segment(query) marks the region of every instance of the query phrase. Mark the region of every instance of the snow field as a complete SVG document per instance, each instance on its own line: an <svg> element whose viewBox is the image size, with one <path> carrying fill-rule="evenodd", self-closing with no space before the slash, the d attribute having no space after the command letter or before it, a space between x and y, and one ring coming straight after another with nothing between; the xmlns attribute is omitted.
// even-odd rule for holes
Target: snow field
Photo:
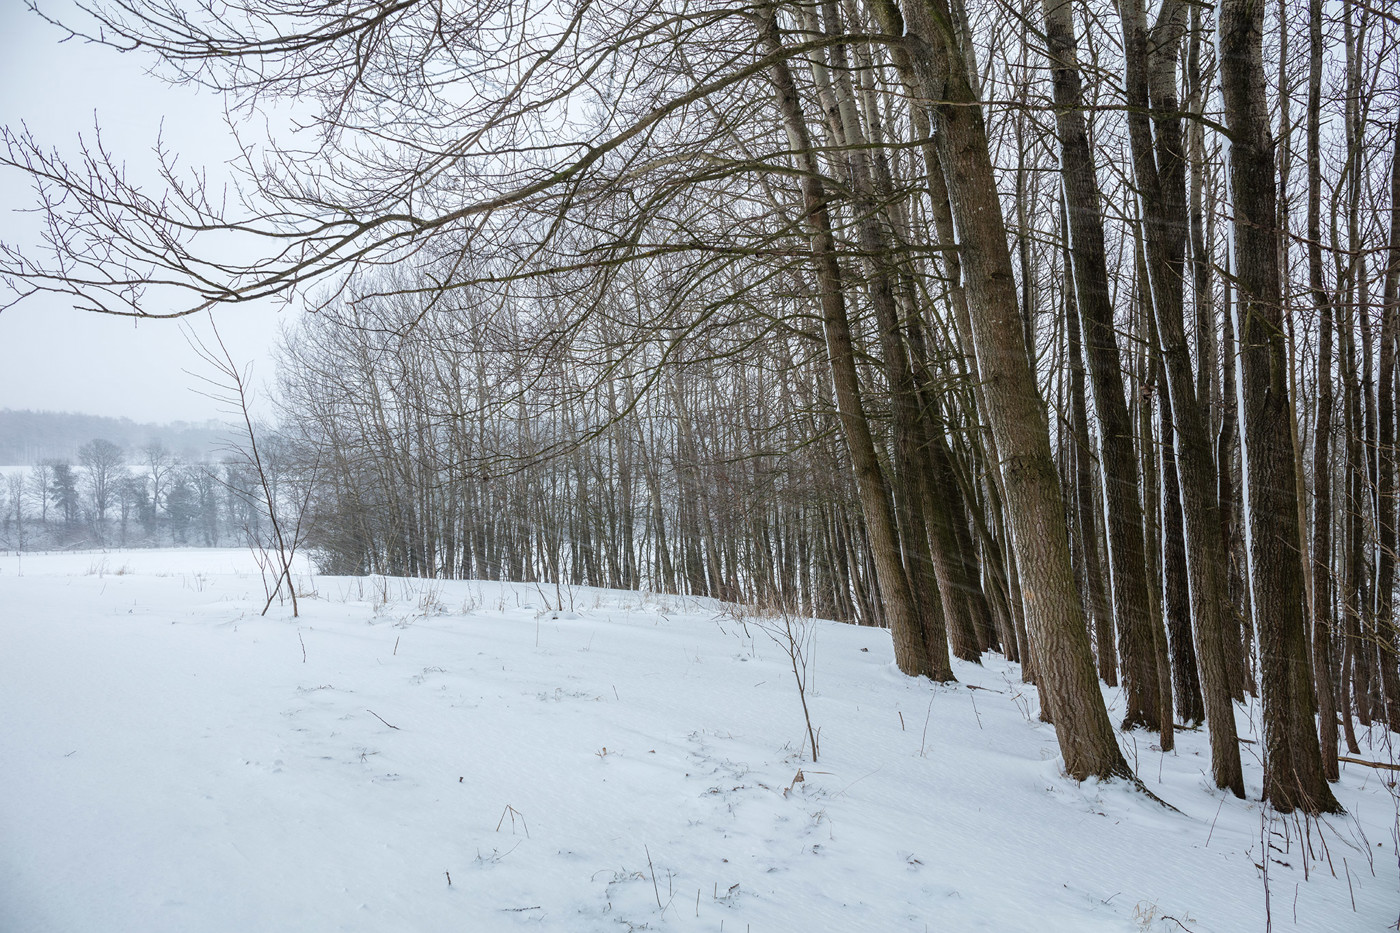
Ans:
<svg viewBox="0 0 1400 933"><path fill-rule="evenodd" d="M1121 783L1079 785L1061 775L1052 728L1035 720L1035 693L998 657L981 667L954 662L961 684L936 686L898 674L886 632L813 622L808 698L822 757L813 765L789 660L760 626L709 600L535 585L306 577L299 620L284 605L259 618L264 589L247 552L188 550L0 557L0 931L46 931L720 931L1264 931L1266 888L1274 930L1382 930L1399 916L1395 796L1386 771L1346 764L1337 792L1349 815L1308 824L1261 813L1258 746L1244 745L1249 801L1238 801L1211 788L1206 734L1179 732L1177 752L1161 755L1148 732L1121 736L1146 785L1183 812L1171 813ZM1378 729L1363 757L1392 761ZM1248 707L1239 707L1241 735L1257 738Z"/></svg>

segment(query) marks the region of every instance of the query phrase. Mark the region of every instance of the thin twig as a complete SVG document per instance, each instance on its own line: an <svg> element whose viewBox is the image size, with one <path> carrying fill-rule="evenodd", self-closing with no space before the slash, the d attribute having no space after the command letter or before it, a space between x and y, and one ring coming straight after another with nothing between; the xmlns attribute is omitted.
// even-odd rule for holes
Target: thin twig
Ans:
<svg viewBox="0 0 1400 933"><path fill-rule="evenodd" d="M398 726L389 723L372 710L366 709L367 712L369 712L391 729L398 730Z"/></svg>
<svg viewBox="0 0 1400 933"><path fill-rule="evenodd" d="M662 904L659 895L659 886L657 885L654 868L648 847L644 845L644 850L646 853L647 858L657 904L659 909L664 913L665 908Z"/></svg>
<svg viewBox="0 0 1400 933"><path fill-rule="evenodd" d="M1222 794L1220 805L1218 806L1216 814L1212 821L1211 827L1205 845L1208 847L1220 813L1225 802L1225 798Z"/></svg>
<svg viewBox="0 0 1400 933"><path fill-rule="evenodd" d="M923 731L921 736L920 757L922 758L924 755L925 744L927 731L931 714L931 708L936 694L931 694L926 715L926 719L923 727Z"/></svg>

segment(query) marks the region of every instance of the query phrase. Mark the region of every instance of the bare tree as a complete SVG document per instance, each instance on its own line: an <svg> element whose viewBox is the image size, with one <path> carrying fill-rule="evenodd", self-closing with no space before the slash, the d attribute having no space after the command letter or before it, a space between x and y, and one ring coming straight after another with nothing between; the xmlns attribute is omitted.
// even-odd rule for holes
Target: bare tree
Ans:
<svg viewBox="0 0 1400 933"><path fill-rule="evenodd" d="M1267 764L1265 796L1277 809L1333 812L1341 809L1327 784L1318 745L1301 587L1303 576L1299 554L1293 442L1288 433L1290 402L1281 308L1274 156L1262 64L1263 5L1241 0L1224 0L1220 9L1221 72L1227 119L1232 132L1231 181L1235 212L1236 267L1238 272L1240 333L1251 552L1253 602L1260 640Z"/></svg>
<svg viewBox="0 0 1400 933"><path fill-rule="evenodd" d="M233 445L234 452L242 458L257 484L257 505L270 528L270 540L254 531L250 534L250 543L259 557L268 591L262 614L266 614L274 599L283 594L291 601L294 617L299 616L298 595L292 570L304 539L304 521L311 488L315 481L315 466L308 471L303 494L291 497L278 495L273 465L269 460L265 438L261 438L252 414L249 369L236 364L211 320L212 344L204 342L191 331L186 332L191 345L210 370L210 375L198 374L210 388L206 394L240 420L243 432L242 441Z"/></svg>
<svg viewBox="0 0 1400 933"><path fill-rule="evenodd" d="M125 452L117 445L105 439L96 439L80 447L77 459L86 472L85 477L99 534L106 520L107 510L115 500L121 471L125 463Z"/></svg>
<svg viewBox="0 0 1400 933"><path fill-rule="evenodd" d="M1101 696L1070 560L1068 531L1043 408L1027 356L1003 218L994 197L996 189L982 112L969 78L971 67L967 49L951 38L946 26L958 20L943 0L933 0L924 6L909 4L902 19L891 4L881 10L882 23L889 33L908 36L913 83L929 106L940 131L936 137L939 165L929 169L943 173L960 236L963 278L968 295L973 337L987 395L986 417L999 450L1018 569L1025 588L1036 594L1026 609L1038 678L1042 678L1068 772L1077 778L1131 774L1115 740Z"/></svg>

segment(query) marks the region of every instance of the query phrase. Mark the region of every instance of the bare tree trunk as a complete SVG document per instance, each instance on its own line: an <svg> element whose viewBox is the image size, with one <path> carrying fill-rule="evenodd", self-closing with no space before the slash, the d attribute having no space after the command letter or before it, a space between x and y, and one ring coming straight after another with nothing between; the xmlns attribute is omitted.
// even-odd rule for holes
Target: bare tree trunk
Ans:
<svg viewBox="0 0 1400 933"><path fill-rule="evenodd" d="M1324 284L1321 242L1320 100L1322 67L1322 0L1310 0L1310 60L1307 125L1308 202L1307 211L1309 290L1319 314L1313 461L1314 494L1312 558L1314 566L1312 661L1319 710L1320 746L1325 776L1331 782L1339 779L1337 716L1332 654L1333 631L1331 553L1332 547L1331 443L1333 404L1332 378L1333 306Z"/></svg>
<svg viewBox="0 0 1400 933"><path fill-rule="evenodd" d="M995 195L996 187L980 104L967 79L967 59L948 33L931 24L956 22L945 0L909 0L910 28L906 33L892 4L877 11L887 32L905 36L924 100L936 116L938 151L958 229L975 347L987 402L986 416L1000 452L1007 508L1039 683L1048 698L1067 772L1075 777L1129 775L1100 693L1069 554L1069 540L1045 414L1027 358L1004 223Z"/></svg>
<svg viewBox="0 0 1400 933"><path fill-rule="evenodd" d="M976 618L986 609L980 581L975 575L975 560L964 555L956 530L958 521L965 525L957 483L939 481L935 464L938 454L933 442L935 433L942 449L944 422L938 415L940 400L924 330L917 284L907 265L892 263L893 247L911 243L911 229L905 207L895 195L895 183L885 150L874 146L869 157L875 181L875 195L888 226L890 250L883 260L883 274L898 284L900 322L891 322L890 335L898 346L901 333L907 334L909 357L909 402L900 406L899 415L912 442L910 466L918 472L911 480L921 502L914 504L921 511L928 556L933 560L934 586L942 605L945 625L954 655L981 664ZM887 134L870 68L871 56L864 46L856 46L858 72L862 75L861 96L866 125L883 143ZM928 115L917 106L911 112L915 140L929 139ZM1019 661L1015 644L1008 646L1007 658ZM849 76L842 76L840 87L849 87ZM937 658L940 654L931 646L930 655ZM826 15L834 21L834 11Z"/></svg>
<svg viewBox="0 0 1400 933"><path fill-rule="evenodd" d="M1184 208L1176 217L1166 204L1165 181L1160 173L1151 137L1147 29L1141 0L1126 0L1120 7L1124 27L1131 150L1144 218L1145 264L1159 337L1177 443L1176 458L1190 559L1188 569L1201 681L1212 750L1212 773L1217 786L1245 796L1226 662L1226 548L1220 534L1219 504L1215 496L1215 469L1211 458L1207 415L1196 395L1185 334L1181 276L1184 245Z"/></svg>
<svg viewBox="0 0 1400 933"><path fill-rule="evenodd" d="M1387 722L1391 730L1400 732L1400 671L1397 667L1398 647L1393 595L1397 541L1396 504L1396 424L1396 359L1400 342L1400 122L1393 129L1390 221L1388 260L1384 281L1378 392L1379 431L1378 504L1377 623L1380 664Z"/></svg>
<svg viewBox="0 0 1400 933"><path fill-rule="evenodd" d="M903 563L887 486L877 456L861 399L852 341L824 184L793 79L785 60L779 58L770 70L774 89L794 156L801 166L805 217L819 288L823 323L840 421L850 454L876 569L877 580L894 641L896 662L902 672L910 675L935 676ZM772 6L759 11L759 37L770 51L781 51L781 42Z"/></svg>
<svg viewBox="0 0 1400 933"><path fill-rule="evenodd" d="M1134 433L1126 402L1121 362L1116 341L1095 165L1087 134L1071 9L1068 0L1042 0L1062 156L1061 163L1068 210L1075 287L1082 321L1099 427L1101 461L1106 489L1108 536L1114 613L1119 633L1126 706L1123 727L1161 728L1153 619L1150 608L1143 530L1143 506L1139 494L1132 438Z"/></svg>
<svg viewBox="0 0 1400 933"><path fill-rule="evenodd" d="M1188 562L1184 536L1182 503L1169 393L1159 391L1154 395L1161 400L1161 461L1164 555L1165 603L1173 669L1175 673L1175 703L1182 721L1189 724L1203 722L1205 715L1199 672L1199 664L1191 628L1190 591L1188 583ZM1161 387L1163 378L1156 381L1155 387Z"/></svg>
<svg viewBox="0 0 1400 933"><path fill-rule="evenodd" d="M1351 306L1344 303L1338 329L1343 380L1343 434L1345 454L1342 477L1344 511L1341 561L1342 569L1341 581L1343 661L1340 676L1340 708L1349 753L1356 754L1360 751L1352 721L1353 702L1363 722L1367 722L1362 693L1357 688L1359 657L1366 650L1361 638L1363 541L1362 536L1362 450L1359 434L1360 404L1355 352L1355 329Z"/></svg>
<svg viewBox="0 0 1400 933"><path fill-rule="evenodd" d="M965 489L961 497L947 493L954 533L958 536L980 652L998 648L998 630L1019 631L1014 620L1020 618L1019 601L1011 592L991 593L977 582L980 569L968 527L967 509L974 507L972 489ZM911 123L925 160L931 212L938 240L947 243L957 242L957 232L939 157L933 143L928 114L919 106L911 111ZM986 411L986 402L971 332L971 321L958 251L952 249L941 254L961 352L972 375L975 412ZM925 428L932 447L930 462L938 479L934 486L951 490L954 479L951 454L941 433L943 426L936 418ZM911 95L918 97L918 82L907 48L898 45L891 47L895 63ZM990 462L998 461L996 439L980 419L975 419L974 445L983 451ZM995 544L990 543L983 562L991 578L1003 584L1007 579L1006 567ZM992 510L1004 500L1002 475L998 469L986 470ZM1018 652L1025 680L1035 681L1035 657L1029 650Z"/></svg>
<svg viewBox="0 0 1400 933"><path fill-rule="evenodd" d="M977 630L977 620L988 611L980 579L975 576L975 555L965 555L956 524L967 527L957 483L948 467L939 463L948 456L942 419L934 417L939 405L929 388L920 393L920 408L924 415L920 420L918 440L923 470L922 491L927 530L952 651L961 659L981 664L981 650ZM915 320L911 325L911 340L915 345L916 371L923 366L922 338Z"/></svg>
<svg viewBox="0 0 1400 933"><path fill-rule="evenodd" d="M1274 161L1262 60L1263 5L1252 0L1222 0L1219 9L1221 79L1227 123L1232 135L1230 173L1234 212L1239 332L1241 347L1241 396L1244 408L1247 512L1251 542L1251 588L1260 649L1264 702L1265 796L1279 811L1337 812L1341 809L1325 779L1317 737L1310 666L1303 613L1292 441L1288 432L1289 404L1286 351L1282 325Z"/></svg>
<svg viewBox="0 0 1400 933"><path fill-rule="evenodd" d="M1099 498L1093 480L1092 456L1088 431L1084 365L1081 346L1081 330L1074 290L1067 287L1064 298L1066 311L1070 385L1071 426L1077 523L1083 558L1083 573L1090 619L1094 635L1099 677L1110 686L1117 686L1117 657L1112 620L1103 579L1095 514ZM1066 238L1065 257L1066 281L1073 281L1073 272Z"/></svg>
<svg viewBox="0 0 1400 933"><path fill-rule="evenodd" d="M1148 573L1147 580L1154 646L1154 659L1157 666L1160 716L1162 723L1159 747L1164 752L1174 750L1174 728L1171 666L1163 617L1160 517L1162 497L1159 486L1162 476L1152 435L1152 398L1158 395L1161 366L1155 353L1148 359L1147 348L1157 345L1151 324L1153 313L1148 299L1143 295L1139 299L1138 329L1141 334L1136 371L1139 389L1136 407L1141 484L1146 505L1144 535ZM1164 461L1168 447L1164 444L1161 451ZM1163 435L1167 431L1164 418Z"/></svg>
<svg viewBox="0 0 1400 933"><path fill-rule="evenodd" d="M907 350L903 341L892 264L895 246L891 230L881 224L877 201L888 201L888 193L876 191L875 171L865 156L870 144L859 116L845 44L836 41L829 47L833 66L830 72L816 60L811 63L832 138L842 144L844 158L839 159L854 196L858 240L866 257L866 284L876 315L882 352L893 398L894 422L894 462L890 480L901 531L900 541L918 625L926 639L931 678L945 682L956 680L950 667L945 616L923 508L926 447L921 443L917 394ZM823 25L812 12L808 17L810 30L818 35L824 26L827 36L838 36L843 28L834 0L822 0Z"/></svg>
<svg viewBox="0 0 1400 933"><path fill-rule="evenodd" d="M1237 358L1239 347L1235 335L1230 283L1232 279L1227 255L1223 279L1224 298L1220 332L1221 360L1221 422L1215 448L1220 532L1226 552L1226 614L1223 636L1227 662L1230 695L1236 700L1243 700L1245 693L1257 695L1250 657L1251 632L1249 619L1252 613L1248 579L1248 560L1244 550L1243 522L1238 473L1242 484L1241 446L1238 435L1238 406L1239 388Z"/></svg>

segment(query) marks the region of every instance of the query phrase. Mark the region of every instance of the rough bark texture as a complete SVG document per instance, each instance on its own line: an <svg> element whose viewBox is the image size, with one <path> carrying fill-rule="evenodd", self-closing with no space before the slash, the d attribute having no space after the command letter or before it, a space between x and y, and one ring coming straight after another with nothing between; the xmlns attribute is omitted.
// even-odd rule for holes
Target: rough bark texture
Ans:
<svg viewBox="0 0 1400 933"><path fill-rule="evenodd" d="M980 104L969 83L966 61L952 41L954 18L945 0L910 0L910 30L885 28L894 34L906 34L925 99L936 117L938 150L957 227L973 337L987 405L986 413L1000 453L1006 503L1030 641L1037 663L1038 681L1049 700L1067 772L1078 779L1130 775L1102 700L1070 559L1068 534L1045 414L1026 355L1004 222L995 196L996 186Z"/></svg>
<svg viewBox="0 0 1400 933"><path fill-rule="evenodd" d="M823 323L839 417L850 454L881 597L893 638L897 665L905 674L930 676L934 674L902 561L896 527L887 487L860 398L859 383L837 256L827 205L827 197L794 82L785 61L780 60L771 68L771 77L790 142L803 171L802 186L805 216L819 288ZM774 52L780 48L780 39L770 7L760 16L760 37Z"/></svg>
<svg viewBox="0 0 1400 933"><path fill-rule="evenodd" d="M1247 558L1245 554L1238 477L1243 475L1238 426L1238 386L1236 356L1238 351L1232 311L1231 286L1232 277L1227 253L1222 284L1224 295L1220 332L1221 386L1220 422L1215 448L1220 532L1227 554L1227 566L1223 573L1226 578L1226 618L1223 632L1230 694L1235 700L1243 700L1246 692L1256 695L1248 657L1250 605L1249 589L1244 576Z"/></svg>
<svg viewBox="0 0 1400 933"><path fill-rule="evenodd" d="M1265 796L1280 811L1336 812L1341 810L1327 783L1318 744L1302 597L1302 569L1298 541L1294 451L1290 435L1286 345L1282 323L1274 160L1262 60L1263 4L1257 0L1222 0L1219 10L1222 91L1231 138L1230 177L1233 198L1238 298L1236 309L1241 347L1241 397L1244 410L1247 514L1250 536L1252 599L1260 648L1264 708Z"/></svg>
<svg viewBox="0 0 1400 933"><path fill-rule="evenodd" d="M1070 382L1071 431L1073 439L1074 490L1077 507L1075 511L1082 554L1084 585L1094 638L1099 677L1110 686L1117 686L1117 655L1113 628L1100 558L1096 514L1098 496L1093 479L1093 468L1088 429L1084 363L1082 354L1080 322L1073 290L1068 289L1065 298L1067 321ZM1067 275L1072 276L1072 269L1067 268Z"/></svg>
<svg viewBox="0 0 1400 933"><path fill-rule="evenodd" d="M953 534L957 537L963 564L963 591L967 594L980 652L998 647L999 640L1007 645L1007 656L1021 662L1023 680L1036 683L1035 655L1026 646L1018 596L1008 585L1007 563L996 538L979 518L978 530L984 557L979 562L969 526L970 510L977 509L970 483L964 483L960 493L942 418L932 416L937 406L924 405L929 414L925 431L930 444L931 488L944 489ZM911 124L925 160L930 209L938 242L955 244L957 233L940 159L932 140L930 116L921 106L911 111ZM973 411L986 411L986 398L979 373L960 259L956 249L941 252L957 339L972 382ZM907 46L897 44L890 47L894 64L911 97L921 96L921 84ZM995 438L986 424L978 422L971 433L972 446L993 463L999 461ZM999 514L1003 496L1003 477L998 469L982 470L987 479L987 512ZM893 0L874 0L877 15L903 29L903 20ZM985 567L987 584L981 583ZM998 632L1014 635L1011 639Z"/></svg>
<svg viewBox="0 0 1400 933"><path fill-rule="evenodd" d="M1196 394L1184 325L1180 256L1182 247L1164 202L1163 181L1158 172L1148 116L1148 36L1141 0L1127 0L1121 5L1128 76L1130 146L1144 215L1145 262L1177 439L1177 465L1189 557L1188 570L1201 681L1212 749L1212 774L1217 786L1245 796L1226 657L1227 592L1226 577L1227 552L1222 537L1207 414Z"/></svg>
<svg viewBox="0 0 1400 933"><path fill-rule="evenodd" d="M1395 431L1396 357L1400 340L1400 122L1394 131L1391 179L1390 229L1387 267L1384 282L1377 401L1379 426L1377 498L1379 551L1376 578L1377 629L1380 665L1387 723L1391 730L1400 732L1400 671L1397 667L1397 632L1394 617L1393 593L1397 539L1395 481Z"/></svg>
<svg viewBox="0 0 1400 933"><path fill-rule="evenodd" d="M945 616L923 509L926 448L921 443L917 395L896 301L896 272L891 261L895 251L892 233L882 222L877 200L888 200L877 192L873 169L866 155L870 145L858 113L845 44L837 42L829 47L833 67L829 70L814 60L812 66L831 139L846 150L832 161L839 164L852 195L859 243L865 256L865 286L876 315L883 360L893 397L895 462L890 479L900 531L899 538L918 626L924 633L932 679L946 682L956 680L950 667ZM837 36L842 28L834 2L827 0L822 5L825 23L818 21L814 13L808 17L811 32Z"/></svg>
<svg viewBox="0 0 1400 933"><path fill-rule="evenodd" d="M1164 554L1165 606L1172 664L1175 674L1175 704L1183 723L1196 724L1204 720L1205 712L1198 669L1198 660L1191 629L1190 590L1187 577L1188 567L1174 429L1171 423L1170 395L1159 393L1162 403L1162 422L1160 432L1162 452L1161 463Z"/></svg>
<svg viewBox="0 0 1400 933"><path fill-rule="evenodd" d="M1159 747L1163 752L1174 750L1174 723L1171 666L1163 617L1160 517L1161 513L1160 474L1156 446L1153 441L1151 400L1159 380L1160 368L1155 354L1150 365L1142 353L1136 370L1138 383L1141 388L1136 408L1138 450L1143 497L1146 504L1144 534L1155 662L1157 667L1161 727ZM1140 332L1152 319L1152 311L1146 302L1140 302ZM1149 338L1144 345L1156 343Z"/></svg>
<svg viewBox="0 0 1400 933"><path fill-rule="evenodd" d="M1361 517L1364 467L1360 437L1360 388L1356 373L1355 324L1349 303L1341 302L1337 322L1337 334L1343 386L1343 420L1342 427L1344 455L1341 476L1342 529L1340 555L1340 600L1342 612L1342 661L1340 677L1340 709L1348 751L1355 756L1360 751L1351 715L1353 704L1363 723L1369 724L1364 693L1359 684L1364 682L1361 656L1366 650L1361 631L1362 602L1363 548Z"/></svg>
<svg viewBox="0 0 1400 933"><path fill-rule="evenodd" d="M1332 655L1333 628L1331 555L1332 547L1331 441L1333 408L1332 373L1333 321L1332 303L1324 284L1321 242L1321 189L1319 119L1322 61L1322 0L1310 0L1310 66L1307 129L1308 191L1307 213L1309 286L1312 299L1319 313L1313 461L1314 493L1312 558L1315 566L1312 612L1312 656L1320 725L1320 747L1325 775L1330 782L1339 779L1337 718Z"/></svg>
<svg viewBox="0 0 1400 933"><path fill-rule="evenodd" d="M1068 210L1075 287L1083 328L1098 420L1101 460L1106 490L1108 538L1113 594L1113 609L1119 633L1125 700L1123 727L1161 728L1158 683L1143 534L1143 508L1138 489L1132 426L1125 398L1122 370L1115 334L1098 189L1083 110L1082 90L1069 0L1042 0L1062 156L1061 165Z"/></svg>
<svg viewBox="0 0 1400 933"><path fill-rule="evenodd" d="M941 476L936 460L946 448L946 422L940 415L941 401L918 308L917 288L905 277L907 324L917 411L916 446L919 452L926 528L952 653L961 659L980 664L982 648L978 636L979 619L985 618L987 631L991 630L989 610L976 567L976 555L965 553L957 529L960 522L965 531L966 521L960 490L953 476ZM916 108L912 128L917 138L928 139L927 115ZM908 230L908 217L901 217L904 235Z"/></svg>

